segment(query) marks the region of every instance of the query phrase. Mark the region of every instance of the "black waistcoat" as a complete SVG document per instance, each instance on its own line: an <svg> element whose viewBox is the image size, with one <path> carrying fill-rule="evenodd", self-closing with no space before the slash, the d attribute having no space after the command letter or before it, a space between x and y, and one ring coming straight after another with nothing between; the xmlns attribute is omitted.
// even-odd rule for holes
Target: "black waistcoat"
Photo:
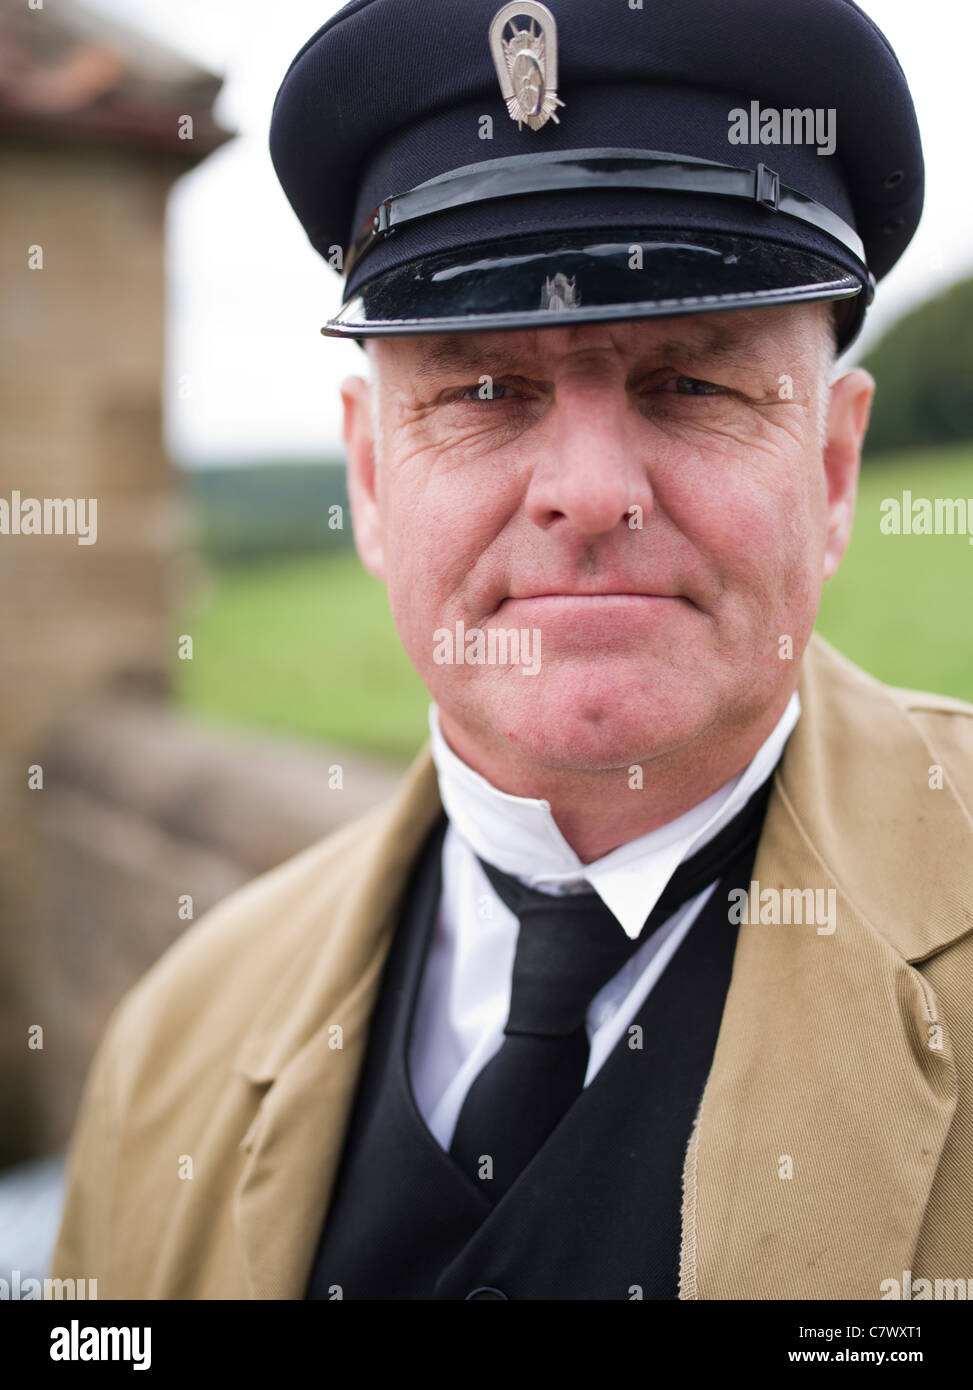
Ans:
<svg viewBox="0 0 973 1390"><path fill-rule="evenodd" d="M412 1017L441 892L441 850L447 822L442 816L426 841L403 900L402 918L387 961L333 1196L313 1263L306 1297L314 1299L675 1299L678 1295L683 1163L696 1111L710 1069L732 965L737 928L728 921L727 892L748 885L754 852L742 857L716 888L615 1048L520 1176L495 1206L457 1166L429 1131L416 1105L407 1070ZM632 1024L641 1028L641 1048L633 1047Z"/></svg>

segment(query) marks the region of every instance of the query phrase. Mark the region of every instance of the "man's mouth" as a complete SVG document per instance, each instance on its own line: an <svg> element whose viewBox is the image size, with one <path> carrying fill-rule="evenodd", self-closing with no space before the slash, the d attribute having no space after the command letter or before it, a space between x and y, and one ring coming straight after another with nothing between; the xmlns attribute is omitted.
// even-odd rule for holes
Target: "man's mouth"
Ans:
<svg viewBox="0 0 973 1390"><path fill-rule="evenodd" d="M564 589L508 595L499 605L492 616L496 622L507 622L515 626L529 626L574 620L586 624L602 619L607 623L649 621L682 607L696 607L690 600L681 595L654 593L631 590L570 590Z"/></svg>
<svg viewBox="0 0 973 1390"><path fill-rule="evenodd" d="M573 589L558 589L540 590L507 595L498 607L497 611L509 604L539 604L551 602L602 603L653 601L672 601L691 602L682 595L624 589L595 590Z"/></svg>

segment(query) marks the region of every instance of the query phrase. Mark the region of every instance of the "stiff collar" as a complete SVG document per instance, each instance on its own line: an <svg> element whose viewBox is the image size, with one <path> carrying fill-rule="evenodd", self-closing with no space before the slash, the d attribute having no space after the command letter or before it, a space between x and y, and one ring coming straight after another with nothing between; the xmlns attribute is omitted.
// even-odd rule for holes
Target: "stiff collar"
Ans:
<svg viewBox="0 0 973 1390"><path fill-rule="evenodd" d="M673 821L620 846L586 865L569 845L554 820L549 801L506 794L471 768L445 741L435 703L429 709L430 740L442 802L454 830L479 857L534 888L555 893L584 891L593 887L631 939L635 939L677 866L727 824L772 772L801 714L800 700L795 691L774 730L746 768L702 802Z"/></svg>

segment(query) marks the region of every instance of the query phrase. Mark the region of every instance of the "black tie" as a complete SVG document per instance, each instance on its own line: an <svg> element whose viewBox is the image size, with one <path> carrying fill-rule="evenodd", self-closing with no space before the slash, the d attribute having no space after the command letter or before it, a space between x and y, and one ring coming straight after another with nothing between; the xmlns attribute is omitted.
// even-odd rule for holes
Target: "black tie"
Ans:
<svg viewBox="0 0 973 1390"><path fill-rule="evenodd" d="M512 977L510 1010L501 1047L476 1077L463 1103L450 1147L451 1155L492 1201L504 1194L582 1090L590 1054L585 1018L592 999L644 942L681 906L713 883L759 840L772 779L768 779L739 812L713 839L678 867L636 938L631 940L595 891L557 896L526 887L515 878L480 860L496 892L520 920Z"/></svg>

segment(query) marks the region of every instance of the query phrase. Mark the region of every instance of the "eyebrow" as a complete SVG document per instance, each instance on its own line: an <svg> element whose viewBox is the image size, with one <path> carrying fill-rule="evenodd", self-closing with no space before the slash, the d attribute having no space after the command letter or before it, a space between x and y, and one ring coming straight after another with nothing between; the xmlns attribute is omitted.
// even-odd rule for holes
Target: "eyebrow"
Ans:
<svg viewBox="0 0 973 1390"><path fill-rule="evenodd" d="M482 372L494 376L536 357L535 345L514 347L486 346L471 343L468 336L459 334L425 345L414 372L421 379L433 378L445 372L477 368ZM686 339L667 339L649 344L640 357L651 356L660 359L672 358L692 362L711 360L721 363L737 363L754 367L766 366L766 355L759 350L759 335L724 326L711 326L699 331L697 341Z"/></svg>
<svg viewBox="0 0 973 1390"><path fill-rule="evenodd" d="M711 357L718 361L733 360L742 360L754 363L762 363L767 359L761 349L761 338L759 334L745 329L710 325L702 329L700 341L692 342L669 340L656 346L663 355L688 355L694 358Z"/></svg>
<svg viewBox="0 0 973 1390"><path fill-rule="evenodd" d="M425 345L423 354L416 367L416 374L422 378L431 377L450 370L479 368L494 376L497 370L509 370L513 361L522 360L525 355L523 350L492 348L472 345L464 335L457 335L431 345Z"/></svg>

